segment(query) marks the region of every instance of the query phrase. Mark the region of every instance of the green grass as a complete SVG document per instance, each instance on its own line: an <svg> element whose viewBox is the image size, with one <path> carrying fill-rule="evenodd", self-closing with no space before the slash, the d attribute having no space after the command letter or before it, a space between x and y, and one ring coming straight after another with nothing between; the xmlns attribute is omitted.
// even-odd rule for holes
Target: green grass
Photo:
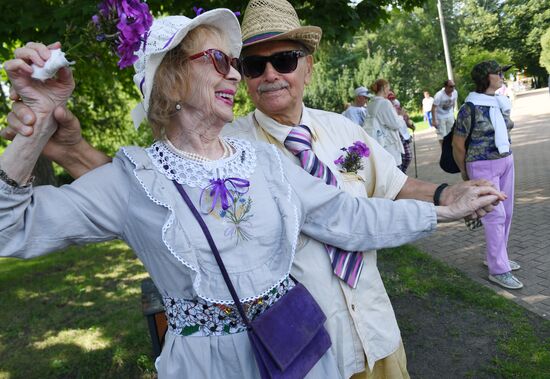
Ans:
<svg viewBox="0 0 550 379"><path fill-rule="evenodd" d="M115 242L74 248L32 260L0 259L0 370L0 379L26 378L153 378L154 374L150 341L145 320L141 313L140 296L140 282L146 275L141 264L123 243ZM392 299L409 296L424 298L446 298L491 318L501 317L512 332L498 337L498 354L487 369L494 377L519 378L537 378L550 377L550 340L540 338L540 334L550 336L550 323L542 320L543 331L537 331L526 316L526 310L492 292L410 246L379 252L379 261L384 281ZM408 328L407 320L398 320L405 334Z"/></svg>
<svg viewBox="0 0 550 379"><path fill-rule="evenodd" d="M430 128L430 126L427 121L423 121L423 115L419 114L415 114L411 115L412 122L413 121L416 128L415 132L426 130Z"/></svg>
<svg viewBox="0 0 550 379"><path fill-rule="evenodd" d="M434 259L409 244L398 248L381 250L378 255L379 265L388 293L393 301L415 297L427 300L435 305L435 309L442 304L451 304L464 314L475 313L472 323L476 322L476 318L492 320L497 324L506 325L495 332L494 339L497 345L497 353L490 365L484 369L491 377L514 378L550 378L550 322L531 313L522 307L471 280L460 272ZM407 321L397 318L405 335ZM485 329L479 333L488 333ZM414 322L421 322L420 318Z"/></svg>
<svg viewBox="0 0 550 379"><path fill-rule="evenodd" d="M115 242L68 249L48 256L26 261L8 258L0 259L0 353L0 378L147 378L153 376L153 363L150 357L151 347L145 319L142 315L140 301L140 281L147 276L141 264L124 244Z"/></svg>

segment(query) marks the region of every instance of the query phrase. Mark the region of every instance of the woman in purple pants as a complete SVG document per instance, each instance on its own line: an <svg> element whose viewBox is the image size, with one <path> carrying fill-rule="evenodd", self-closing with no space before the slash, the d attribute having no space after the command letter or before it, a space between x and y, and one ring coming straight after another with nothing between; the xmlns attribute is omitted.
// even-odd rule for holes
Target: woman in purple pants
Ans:
<svg viewBox="0 0 550 379"><path fill-rule="evenodd" d="M501 66L494 60L480 62L474 66L471 75L476 87L475 92L471 92L464 101L474 103L475 115L471 115L470 106L463 105L459 111L456 128L453 138L453 154L464 180L484 178L493 182L494 186L505 193L509 197L497 206L493 212L483 217L482 222L485 229L487 266L489 270L489 280L509 289L519 289L524 286L511 272L520 268L519 264L508 259L507 245L508 241L513 212L514 194L514 163L510 143L509 133L513 126L513 122L510 118L511 103L506 96L496 95L495 91L503 85L503 73L512 66ZM465 140L471 132L470 144L465 148ZM475 116L474 129L470 132L472 116Z"/></svg>

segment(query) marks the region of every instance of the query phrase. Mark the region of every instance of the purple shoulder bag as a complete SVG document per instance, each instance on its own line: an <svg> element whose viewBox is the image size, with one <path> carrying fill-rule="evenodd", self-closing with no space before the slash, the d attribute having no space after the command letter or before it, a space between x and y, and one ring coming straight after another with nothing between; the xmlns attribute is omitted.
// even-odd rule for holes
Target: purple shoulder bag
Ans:
<svg viewBox="0 0 550 379"><path fill-rule="evenodd" d="M262 379L273 379L277 378L294 379L304 378L307 374L331 346L331 340L324 326L326 317L320 307L306 288L299 282L268 309L253 320L249 320L237 295L215 244L206 224L181 185L174 180L176 187L201 227L209 244L239 313L248 331L248 335Z"/></svg>

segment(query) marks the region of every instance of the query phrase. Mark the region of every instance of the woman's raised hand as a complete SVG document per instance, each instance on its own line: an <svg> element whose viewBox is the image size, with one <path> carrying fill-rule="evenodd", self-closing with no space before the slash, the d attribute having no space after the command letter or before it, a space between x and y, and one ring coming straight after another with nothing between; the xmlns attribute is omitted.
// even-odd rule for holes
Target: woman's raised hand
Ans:
<svg viewBox="0 0 550 379"><path fill-rule="evenodd" d="M32 109L37 118L44 118L50 116L56 107L65 105L73 91L75 86L71 70L67 67L61 68L55 77L44 81L36 80L31 77L33 71L32 64L42 67L46 61L50 56L50 49L58 49L62 46L57 42L51 45L47 46L40 43L30 42L23 47L15 50L15 58L5 62L3 66L6 71L12 86L9 97L16 101L22 101Z"/></svg>

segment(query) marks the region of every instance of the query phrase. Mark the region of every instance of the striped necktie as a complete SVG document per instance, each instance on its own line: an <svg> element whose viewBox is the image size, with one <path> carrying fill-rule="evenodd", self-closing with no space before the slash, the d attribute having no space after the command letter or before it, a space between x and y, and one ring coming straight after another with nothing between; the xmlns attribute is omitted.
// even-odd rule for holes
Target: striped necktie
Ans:
<svg viewBox="0 0 550 379"><path fill-rule="evenodd" d="M327 184L337 186L337 181L335 176L325 164L321 162L312 150L310 129L304 125L294 126L285 140L284 145L288 150L299 158L302 168L314 176L320 178ZM363 266L363 252L348 252L329 245L325 245L331 260L333 270L336 276L343 280L353 288L355 288Z"/></svg>

